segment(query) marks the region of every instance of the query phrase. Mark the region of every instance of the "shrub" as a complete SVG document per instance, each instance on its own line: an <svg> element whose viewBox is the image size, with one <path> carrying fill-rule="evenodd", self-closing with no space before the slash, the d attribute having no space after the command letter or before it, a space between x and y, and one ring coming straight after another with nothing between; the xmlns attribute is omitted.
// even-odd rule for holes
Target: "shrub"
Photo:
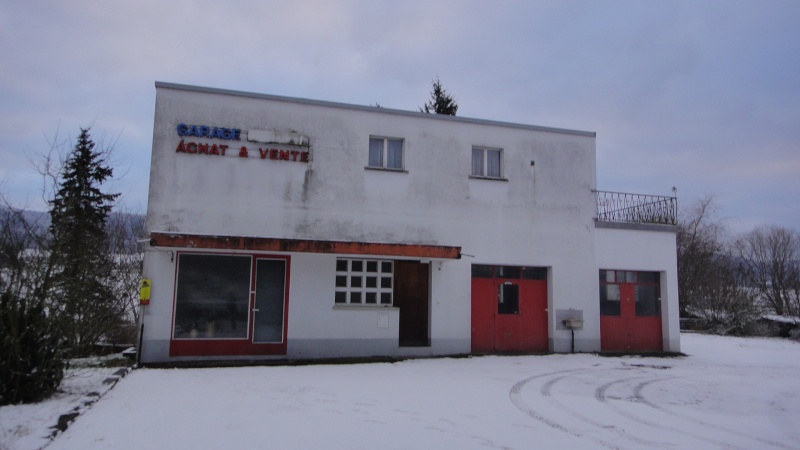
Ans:
<svg viewBox="0 0 800 450"><path fill-rule="evenodd" d="M8 291L4 291L0 297L0 405L41 401L53 394L61 383L67 364L63 357L63 339L46 312L42 302L30 302L14 296Z"/></svg>

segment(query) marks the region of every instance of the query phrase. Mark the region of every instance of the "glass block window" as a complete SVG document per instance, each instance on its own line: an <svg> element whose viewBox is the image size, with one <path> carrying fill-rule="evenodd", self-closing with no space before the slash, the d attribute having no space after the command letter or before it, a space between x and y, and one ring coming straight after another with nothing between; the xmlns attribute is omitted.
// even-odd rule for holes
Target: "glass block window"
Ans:
<svg viewBox="0 0 800 450"><path fill-rule="evenodd" d="M335 304L346 305L361 305L365 306L376 305L388 306L392 305L393 279L393 261L352 259L336 259L335 294L334 298Z"/></svg>

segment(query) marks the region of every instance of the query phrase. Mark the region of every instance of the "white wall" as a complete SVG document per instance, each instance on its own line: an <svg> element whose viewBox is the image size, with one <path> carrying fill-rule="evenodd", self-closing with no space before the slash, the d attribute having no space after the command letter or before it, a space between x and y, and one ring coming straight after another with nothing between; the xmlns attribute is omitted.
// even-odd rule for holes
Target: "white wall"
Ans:
<svg viewBox="0 0 800 450"><path fill-rule="evenodd" d="M597 269L607 269L662 272L661 289L663 342L664 352L680 352L680 334L677 269L676 233L667 231L651 231L624 229L598 229L596 243ZM598 276L595 276L595 281L599 287ZM597 335L599 339L599 325Z"/></svg>
<svg viewBox="0 0 800 450"><path fill-rule="evenodd" d="M395 308L334 306L333 295L336 255L304 254L293 254L292 259L292 280L289 294L288 357L303 359L330 357L390 355L396 353L399 319L399 310ZM357 339L365 342L353 343ZM381 315L385 316L381 321Z"/></svg>
<svg viewBox="0 0 800 450"><path fill-rule="evenodd" d="M569 333L555 329L554 309L577 308L592 318L598 311L595 242L600 240L594 227L595 139L592 133L567 132L430 115L251 96L160 86L157 93L147 230L194 234L459 246L465 255L460 261L433 262L431 273L431 349L397 349L397 310L351 310L334 308L332 296L336 255L292 254L288 353L293 357L344 356L342 348L356 355L393 351L397 354L469 352L470 331L470 264L499 264L549 267L551 350L569 351ZM178 123L297 133L310 137L312 161L308 163L262 160L257 157L259 144L195 138L190 140L231 145L227 157L176 153ZM153 303L145 314L145 338L159 344L169 337L174 267L164 262L164 252L149 252L145 272L154 280ZM405 172L366 170L369 135L404 138ZM472 146L503 148L505 181L470 179ZM576 344L578 350L599 350L599 331L587 323L587 333ZM389 314L389 328L378 328L378 314ZM240 145L247 145L252 158L237 157ZM156 303L170 303L169 311L154 307ZM347 342L361 340L359 347Z"/></svg>
<svg viewBox="0 0 800 450"><path fill-rule="evenodd" d="M534 221L558 227L565 220L590 224L594 206L590 191L594 185L594 137L589 137L446 120L424 115L400 115L382 112L378 109L367 111L159 88L157 100L148 220L149 230L241 236L454 245L469 243L477 252L483 243L472 238L500 230L518 236L532 233ZM310 137L313 162L308 164L239 158L231 148L227 157L182 154L174 152L181 139L174 130L179 123L237 127L242 129L293 130ZM406 173L366 170L369 135L385 135L405 138ZM505 149L506 182L469 179L472 145L488 145ZM521 242L506 240L500 250L517 252ZM257 154L256 144L241 142ZM522 241L532 251L536 242Z"/></svg>
<svg viewBox="0 0 800 450"><path fill-rule="evenodd" d="M140 360L146 362L167 361L168 357L173 314L174 279L176 267L177 256L175 251L159 251L146 245L143 269L143 278L151 279L151 296L150 305L140 306L140 315L143 322L142 339L144 343L140 350Z"/></svg>

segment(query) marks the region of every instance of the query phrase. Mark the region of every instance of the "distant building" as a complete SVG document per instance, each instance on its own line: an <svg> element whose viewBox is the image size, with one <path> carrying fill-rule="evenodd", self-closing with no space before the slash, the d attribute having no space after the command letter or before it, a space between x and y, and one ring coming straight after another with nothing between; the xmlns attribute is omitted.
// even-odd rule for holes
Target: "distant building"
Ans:
<svg viewBox="0 0 800 450"><path fill-rule="evenodd" d="M150 241L145 254L144 277L150 281L150 303L142 307L141 362L145 364L195 360L299 359L378 356L405 357L478 353L637 351L680 351L673 197L597 192L594 133L179 85L158 82L157 88L147 225Z"/></svg>

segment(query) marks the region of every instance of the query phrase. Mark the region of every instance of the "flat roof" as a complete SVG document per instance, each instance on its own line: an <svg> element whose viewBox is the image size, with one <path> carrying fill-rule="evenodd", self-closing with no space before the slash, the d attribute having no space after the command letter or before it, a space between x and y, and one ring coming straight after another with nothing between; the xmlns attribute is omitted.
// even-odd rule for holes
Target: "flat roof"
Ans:
<svg viewBox="0 0 800 450"><path fill-rule="evenodd" d="M436 114L420 112L400 110L376 106L366 106L334 102L257 93L216 88L204 87L180 84L156 81L154 87L205 93L225 95L269 100L353 110L439 120L443 120L478 125L486 125L556 133L592 137L596 137L596 132L583 131L523 124Z"/></svg>

